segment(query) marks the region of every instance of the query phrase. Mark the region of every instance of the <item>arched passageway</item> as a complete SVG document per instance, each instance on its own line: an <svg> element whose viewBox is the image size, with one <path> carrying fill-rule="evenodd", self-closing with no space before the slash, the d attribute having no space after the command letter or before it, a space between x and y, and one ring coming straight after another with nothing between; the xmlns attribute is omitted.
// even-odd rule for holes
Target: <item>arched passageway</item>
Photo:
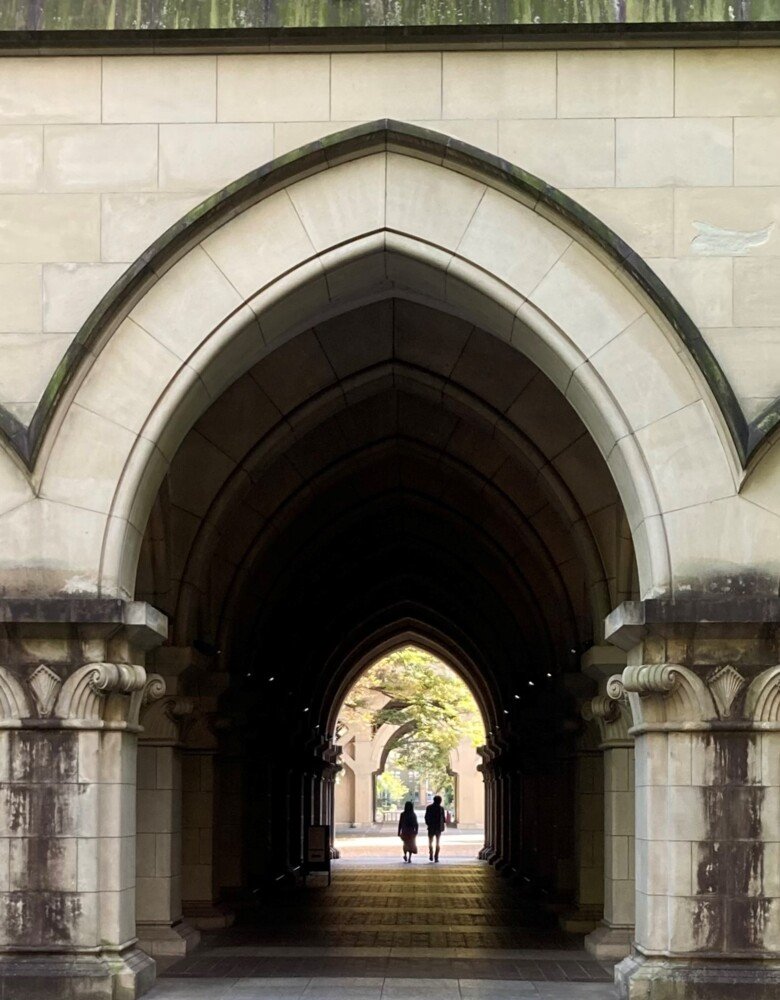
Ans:
<svg viewBox="0 0 780 1000"><path fill-rule="evenodd" d="M335 720L345 691L368 661L403 641L414 641L462 666L485 718L486 843L482 858L559 911L565 929L584 932L604 921L594 945L617 959L628 952L636 912L637 949L623 975L653 978L671 955L683 972L739 951L744 961L764 962L771 919L736 925L724 915L761 865L745 862L736 890L719 847L723 835L708 792L719 775L744 795L753 782L746 762L716 748L735 704L751 740L775 732L775 680L751 605L724 629L731 645L714 653L707 630L723 609L691 610L678 595L729 596L735 565L751 564L760 594L773 587L775 516L740 492L744 451L727 390L680 309L619 240L535 179L426 132L385 123L351 131L227 188L140 260L87 323L52 393L55 403L16 451L35 466L31 475L4 453L10 503L0 519L0 538L19 538L18 583L33 593L91 593L103 617L77 606L64 621L31 617L34 644L17 656L27 669L43 619L49 649L87 661L65 684L37 672L29 697L13 674L3 673L4 713L11 720L56 713L84 786L110 785L118 803L100 851L100 942L76 888L67 934L108 983L139 995L154 974L146 953L167 960L186 951L201 929L222 927L280 879L291 881L302 862L307 826L331 823ZM695 750L715 759L687 797L689 825L660 831L707 856L696 882L666 865L666 840L651 839L647 813L684 777L666 766L672 736L690 763ZM734 812L733 851L772 835L760 795L749 813ZM109 793L78 794L96 830ZM135 749L139 720L137 830L133 827ZM679 913L694 912L686 939L678 939ZM641 823L634 869L634 800ZM768 817L777 782L766 773ZM722 660L736 650L744 676Z"/></svg>

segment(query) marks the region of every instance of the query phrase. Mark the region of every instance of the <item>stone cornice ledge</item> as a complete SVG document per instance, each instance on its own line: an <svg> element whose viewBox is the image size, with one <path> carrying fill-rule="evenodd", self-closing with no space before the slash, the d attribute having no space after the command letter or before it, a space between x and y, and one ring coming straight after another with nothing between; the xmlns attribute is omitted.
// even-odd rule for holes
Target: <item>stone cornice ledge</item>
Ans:
<svg viewBox="0 0 780 1000"><path fill-rule="evenodd" d="M118 36L114 44L128 44L130 34L144 35L148 45L154 33L163 36L156 41L162 47L189 38L197 45L221 33L240 45L252 37L268 46L294 44L296 39L315 42L348 45L362 38L373 44L430 40L431 32L450 39L481 34L482 41L520 38L543 41L552 34L566 38L579 36L607 43L614 36L628 38L645 35L686 37L704 32L720 41L740 30L757 31L780 19L780 0L601 0L597 4L590 0L262 0L91 0L74 4L53 0L8 0L0 8L0 29L19 40L19 46L52 43L52 36L75 35L83 46L88 36Z"/></svg>
<svg viewBox="0 0 780 1000"><path fill-rule="evenodd" d="M627 652L649 636L692 638L705 633L708 638L725 637L743 634L747 631L780 624L780 597L774 596L727 596L680 598L664 598L623 602L605 618L605 640Z"/></svg>
<svg viewBox="0 0 780 1000"><path fill-rule="evenodd" d="M4 626L36 627L71 626L88 628L92 632L107 636L121 628L133 644L144 649L150 649L161 644L167 638L168 626L167 617L148 603L141 601L128 601L110 598L58 598L44 599L22 598L0 598L0 629Z"/></svg>

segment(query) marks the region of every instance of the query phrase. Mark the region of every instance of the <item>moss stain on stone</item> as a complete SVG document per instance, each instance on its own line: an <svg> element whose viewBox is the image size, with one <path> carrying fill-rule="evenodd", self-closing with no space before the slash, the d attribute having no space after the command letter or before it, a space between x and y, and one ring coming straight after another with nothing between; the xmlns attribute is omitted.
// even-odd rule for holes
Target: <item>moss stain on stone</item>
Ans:
<svg viewBox="0 0 780 1000"><path fill-rule="evenodd" d="M17 0L0 13L0 30L154 30L391 27L475 25L661 24L759 22L780 19L780 0Z"/></svg>

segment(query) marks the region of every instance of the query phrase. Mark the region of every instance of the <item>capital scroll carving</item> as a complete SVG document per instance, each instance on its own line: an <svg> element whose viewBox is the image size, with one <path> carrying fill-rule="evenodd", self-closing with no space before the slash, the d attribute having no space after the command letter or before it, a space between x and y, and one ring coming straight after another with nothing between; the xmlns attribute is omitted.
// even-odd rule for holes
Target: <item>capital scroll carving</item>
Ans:
<svg viewBox="0 0 780 1000"><path fill-rule="evenodd" d="M588 721L593 721L598 725L602 743L606 747L613 743L623 743L632 742L628 730L631 723L629 707L625 696L622 692L616 699L607 694L600 694L585 702L582 708L582 716Z"/></svg>
<svg viewBox="0 0 780 1000"><path fill-rule="evenodd" d="M181 725L194 712L195 704L192 699L184 697L161 697L156 700L148 702L141 710L140 721L143 731L142 740L167 743L175 743L179 741Z"/></svg>
<svg viewBox="0 0 780 1000"><path fill-rule="evenodd" d="M728 723L780 723L780 665L765 670L749 681L733 666L725 665L714 670L705 677L679 664L654 664L627 667L622 674L613 676L607 683L607 696L615 702L628 697L634 726L686 722L719 724Z"/></svg>
<svg viewBox="0 0 780 1000"><path fill-rule="evenodd" d="M748 688L745 697L745 713L747 717L757 722L780 723L780 664L764 671L752 680Z"/></svg>

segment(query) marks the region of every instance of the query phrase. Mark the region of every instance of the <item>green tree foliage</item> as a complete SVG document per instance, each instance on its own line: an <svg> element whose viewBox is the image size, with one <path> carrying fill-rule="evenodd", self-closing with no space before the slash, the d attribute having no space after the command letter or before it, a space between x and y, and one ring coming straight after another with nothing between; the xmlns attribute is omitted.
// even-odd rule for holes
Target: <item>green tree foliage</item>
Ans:
<svg viewBox="0 0 780 1000"><path fill-rule="evenodd" d="M399 777L387 769L376 777L376 791L378 802L397 808L401 807L403 803L412 797L410 791L406 785Z"/></svg>
<svg viewBox="0 0 780 1000"><path fill-rule="evenodd" d="M399 767L427 775L431 787L443 788L448 783L449 754L465 736L476 746L484 742L485 736L478 708L466 684L447 666L431 654L414 646L407 646L388 654L373 665L360 677L347 698L347 707L367 720L376 729L384 723L405 727L405 733L394 747L394 759ZM384 695L387 700L380 708L376 707L376 694Z"/></svg>

